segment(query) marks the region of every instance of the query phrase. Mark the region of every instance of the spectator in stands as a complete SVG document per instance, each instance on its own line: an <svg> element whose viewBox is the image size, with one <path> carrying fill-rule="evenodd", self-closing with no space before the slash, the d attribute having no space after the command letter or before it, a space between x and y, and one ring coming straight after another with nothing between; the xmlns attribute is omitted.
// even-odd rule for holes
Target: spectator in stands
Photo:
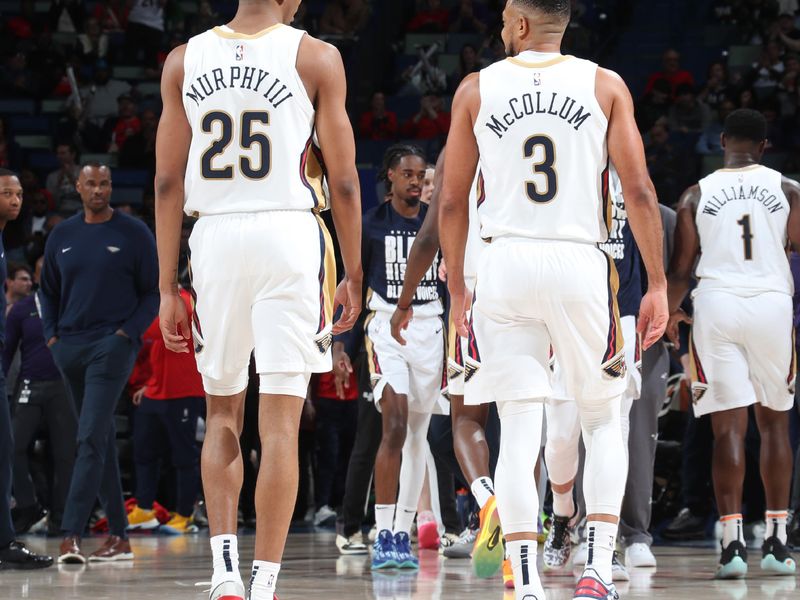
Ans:
<svg viewBox="0 0 800 600"><path fill-rule="evenodd" d="M93 17L86 21L85 32L78 35L77 48L79 53L84 64L93 64L100 59L105 59L108 57L109 41L108 35L102 31L99 21Z"/></svg>
<svg viewBox="0 0 800 600"><path fill-rule="evenodd" d="M92 14L93 18L98 19L104 32L117 32L124 31L127 24L128 10L127 0L104 0L106 1L96 3Z"/></svg>
<svg viewBox="0 0 800 600"><path fill-rule="evenodd" d="M30 235L45 235L50 232L46 229L47 219L49 215L49 208L47 196L43 190L38 189L28 196L28 201L31 206L31 220L27 232Z"/></svg>
<svg viewBox="0 0 800 600"><path fill-rule="evenodd" d="M477 49L473 44L467 43L462 46L459 56L459 65L458 70L454 74L451 86L451 90L455 90L463 79L468 75L475 72L479 72L484 66Z"/></svg>
<svg viewBox="0 0 800 600"><path fill-rule="evenodd" d="M799 106L798 101L798 87L797 83L800 76L799 72L795 70L788 71L788 68L776 90L776 97L780 106L780 113L782 117L792 117L797 111Z"/></svg>
<svg viewBox="0 0 800 600"><path fill-rule="evenodd" d="M756 109L756 98L754 93L751 88L743 88L739 93L738 100L738 104L737 108L741 108Z"/></svg>
<svg viewBox="0 0 800 600"><path fill-rule="evenodd" d="M422 97L420 101L420 111L404 124L402 133L404 137L423 140L428 140L446 136L448 132L450 123L450 114L443 110L443 103L441 97L436 95L430 94Z"/></svg>
<svg viewBox="0 0 800 600"><path fill-rule="evenodd" d="M398 95L415 95L438 94L444 93L447 88L447 75L438 65L438 44L434 44L428 47L419 47L418 52L420 59L416 65L407 68L401 76L405 84Z"/></svg>
<svg viewBox="0 0 800 600"><path fill-rule="evenodd" d="M145 169L154 172L155 168L155 145L158 122L158 117L153 109L145 109L141 114L140 119L141 125L138 131L126 139L120 150L119 159L119 166L127 168Z"/></svg>
<svg viewBox="0 0 800 600"><path fill-rule="evenodd" d="M457 6L452 10L449 31L452 33L474 33L481 34L485 33L488 27L488 15L484 7L473 0L460 0Z"/></svg>
<svg viewBox="0 0 800 600"><path fill-rule="evenodd" d="M0 116L0 168L8 168L12 163L16 163L19 159L19 146L8 133L7 122L5 117Z"/></svg>
<svg viewBox="0 0 800 600"><path fill-rule="evenodd" d="M708 106L698 101L691 85L683 84L676 89L676 99L670 109L668 119L670 130L684 134L699 134L707 127L711 120L711 112Z"/></svg>
<svg viewBox="0 0 800 600"><path fill-rule="evenodd" d="M30 295L33 285L32 271L28 265L20 263L10 263L8 266L8 271L5 283L6 289L5 293L6 299L6 313L7 315L16 303Z"/></svg>
<svg viewBox="0 0 800 600"><path fill-rule="evenodd" d="M105 60L100 60L95 65L93 82L89 85L83 87L80 91L83 107L83 111L79 116L81 120L85 119L98 128L102 128L106 120L116 115L118 108L118 99L121 95L130 93L132 88L130 84L124 81L112 79L109 65Z"/></svg>
<svg viewBox="0 0 800 600"><path fill-rule="evenodd" d="M780 104L777 98L772 97L761 103L759 109L767 120L767 130L768 150L781 151L786 149L789 143L790 138L784 126L784 122L780 118Z"/></svg>
<svg viewBox="0 0 800 600"><path fill-rule="evenodd" d="M118 99L118 115L114 118L109 120L106 125L106 129L111 131L111 141L108 149L109 153L119 153L124 147L127 140L141 131L141 122L136 113L136 105L130 94L123 94Z"/></svg>
<svg viewBox="0 0 800 600"><path fill-rule="evenodd" d="M724 99L730 96L732 90L729 81L727 68L724 62L716 61L709 66L708 73L708 77L704 86L697 95L697 99L708 106L712 110L716 111Z"/></svg>
<svg viewBox="0 0 800 600"><path fill-rule="evenodd" d="M420 201L426 204L430 204L434 189L435 165L429 163L427 167L423 184Z"/></svg>
<svg viewBox="0 0 800 600"><path fill-rule="evenodd" d="M126 30L126 56L134 64L140 64L155 70L158 66L157 56L161 46L165 27L164 16L164 10L167 0L133 0L129 15Z"/></svg>
<svg viewBox="0 0 800 600"><path fill-rule="evenodd" d="M670 141L670 134L667 126L657 122L649 132L649 139L645 147L646 157L651 178L656 189L658 198L661 203L671 207L677 203L680 194L686 186L682 183L687 178L684 158L685 154Z"/></svg>
<svg viewBox="0 0 800 600"><path fill-rule="evenodd" d="M694 85L694 80L690 72L680 67L680 55L675 49L669 49L662 55L662 70L651 74L648 80L645 90L645 94L648 94L653 88L656 81L664 79L670 84L671 94L674 98L678 85L685 84Z"/></svg>
<svg viewBox="0 0 800 600"><path fill-rule="evenodd" d="M200 453L196 440L198 419L204 414L204 395L202 379L197 369L194 352L177 353L166 350L157 317L144 334L142 347L131 379L144 384L133 393L134 415L134 460L136 467L136 505L128 515L130 529L152 530L160 525L152 506L158 489L160 460L167 449L176 474L176 501L174 515L160 530L175 534L187 533L193 524L192 516L200 485ZM191 320L192 316L191 296L182 288L180 294Z"/></svg>
<svg viewBox="0 0 800 600"><path fill-rule="evenodd" d="M695 149L698 154L705 155L723 155L723 150L721 143L721 135L723 131L723 124L727 116L737 108L733 100L726 98L720 103L717 111L718 117L708 124L699 138Z"/></svg>
<svg viewBox="0 0 800 600"><path fill-rule="evenodd" d="M84 2L81 0L52 0L49 14L50 28L55 31L69 33L76 33L82 29L84 16Z"/></svg>
<svg viewBox="0 0 800 600"><path fill-rule="evenodd" d="M640 131L649 131L656 122L666 118L670 110L672 90L668 81L664 79L658 79L654 83L652 88L637 105L636 110L636 115L637 121Z"/></svg>
<svg viewBox="0 0 800 600"><path fill-rule="evenodd" d="M359 129L362 138L375 141L384 140L393 140L396 138L398 129L397 117L395 113L386 109L385 93L378 91L373 94L371 102L371 109L361 115L359 123Z"/></svg>
<svg viewBox="0 0 800 600"><path fill-rule="evenodd" d="M366 24L369 18L370 10L368 3L364 0L330 0L327 5L320 21L320 35L332 35L348 37L354 37Z"/></svg>
<svg viewBox="0 0 800 600"><path fill-rule="evenodd" d="M16 531L20 533L25 532L45 515L35 490L28 463L28 451L41 428L47 432L48 447L53 473L49 496L49 513L47 519L47 532L55 536L59 533L74 460L77 428L77 416L45 341L40 314L34 297L29 293L14 305L8 315L6 329L6 343L3 349L3 369L8 373L16 352L20 353L19 373L21 382L16 398L13 423L15 449L13 475L14 494L17 505L12 512ZM36 282L41 271L37 269Z"/></svg>
<svg viewBox="0 0 800 600"><path fill-rule="evenodd" d="M746 83L753 88L759 98L765 97L773 93L781 78L784 71L784 65L782 59L782 49L779 43L773 41L766 44L762 51L761 55L758 62L754 63L746 78Z"/></svg>
<svg viewBox="0 0 800 600"><path fill-rule="evenodd" d="M102 547L88 558L93 561L131 560L133 556L127 536L127 518L123 501L115 438L114 414L117 402L125 387L141 343L141 336L155 317L158 307L158 273L155 243L152 233L139 221L113 210L109 204L112 191L111 171L106 165L88 164L82 168L77 185L85 210L60 225L48 238L39 296L45 337L79 414L79 432L75 464L62 525L64 534L59 557L60 562L86 563L80 540L98 496L107 515L111 534Z"/></svg>
<svg viewBox="0 0 800 600"><path fill-rule="evenodd" d="M71 143L62 143L57 145L56 150L56 156L60 165L58 169L52 172L47 176L46 183L47 190L52 197L56 207L61 210L63 204L68 201L72 201L76 195L75 186L79 176L80 168L77 164L77 149Z"/></svg>
<svg viewBox="0 0 800 600"><path fill-rule="evenodd" d="M426 0L424 7L419 9L407 26L407 31L419 33L444 33L448 31L449 17L449 11L442 6L441 0Z"/></svg>
<svg viewBox="0 0 800 600"><path fill-rule="evenodd" d="M29 68L28 57L26 53L22 51L16 51L6 59L0 80L0 84L6 96L11 97L21 97L26 98L38 96L39 88L39 80L38 75Z"/></svg>

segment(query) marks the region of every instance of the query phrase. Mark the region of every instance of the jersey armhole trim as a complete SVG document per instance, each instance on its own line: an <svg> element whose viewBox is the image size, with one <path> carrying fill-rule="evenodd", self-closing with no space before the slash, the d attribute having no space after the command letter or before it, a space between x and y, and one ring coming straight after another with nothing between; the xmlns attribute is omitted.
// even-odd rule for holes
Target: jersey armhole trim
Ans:
<svg viewBox="0 0 800 600"><path fill-rule="evenodd" d="M304 40L309 35L304 30L296 30L302 32L297 45L294 57L294 66L293 64L294 77L298 90L301 95L301 99L308 117L313 120L315 113L315 109L314 104L308 93L305 83L300 75L297 65L301 46Z"/></svg>
<svg viewBox="0 0 800 600"><path fill-rule="evenodd" d="M275 30L285 26L281 23L277 23L254 34L245 34L232 31L228 31L224 30L220 27L215 27L211 30L218 36L228 39L256 39L268 34Z"/></svg>

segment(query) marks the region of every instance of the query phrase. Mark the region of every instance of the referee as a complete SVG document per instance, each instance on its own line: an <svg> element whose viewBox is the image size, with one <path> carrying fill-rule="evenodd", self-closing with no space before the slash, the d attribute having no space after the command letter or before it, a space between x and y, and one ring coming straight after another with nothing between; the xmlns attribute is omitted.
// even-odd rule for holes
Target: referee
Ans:
<svg viewBox="0 0 800 600"><path fill-rule="evenodd" d="M156 315L159 303L157 258L154 237L143 223L111 208L112 181L110 168L95 163L82 166L76 187L85 210L55 227L47 241L39 295L45 337L79 414L77 452L62 522L64 537L60 550L59 563L85 563L87 559L81 548L81 538L97 498L107 514L111 534L102 547L88 557L89 561L110 561L131 560L133 556L126 532L128 523L123 500L115 440L114 412L119 398L126 385L141 343L141 337Z"/></svg>

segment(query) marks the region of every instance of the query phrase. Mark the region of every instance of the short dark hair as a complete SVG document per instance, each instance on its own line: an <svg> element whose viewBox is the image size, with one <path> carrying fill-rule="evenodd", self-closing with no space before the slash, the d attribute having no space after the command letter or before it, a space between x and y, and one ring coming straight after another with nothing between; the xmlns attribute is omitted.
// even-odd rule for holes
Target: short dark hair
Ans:
<svg viewBox="0 0 800 600"><path fill-rule="evenodd" d="M557 16L569 19L571 15L571 4L570 0L512 0L517 4L529 9L538 11L545 14Z"/></svg>
<svg viewBox="0 0 800 600"><path fill-rule="evenodd" d="M724 124L724 134L727 138L731 139L752 141L758 143L763 142L767 137L767 121L763 114L757 111L750 109L737 109L728 115Z"/></svg>
<svg viewBox="0 0 800 600"><path fill-rule="evenodd" d="M23 263L15 262L9 262L7 272L7 279L13 280L20 271L24 271L33 276L32 269L27 265Z"/></svg>
<svg viewBox="0 0 800 600"><path fill-rule="evenodd" d="M417 145L405 143L400 143L390 146L385 153L381 169L378 175L378 180L388 183L388 171L397 167L400 161L406 156L418 156L427 164L427 158L423 150Z"/></svg>
<svg viewBox="0 0 800 600"><path fill-rule="evenodd" d="M0 168L0 177L18 177L17 173L9 169L5 168Z"/></svg>

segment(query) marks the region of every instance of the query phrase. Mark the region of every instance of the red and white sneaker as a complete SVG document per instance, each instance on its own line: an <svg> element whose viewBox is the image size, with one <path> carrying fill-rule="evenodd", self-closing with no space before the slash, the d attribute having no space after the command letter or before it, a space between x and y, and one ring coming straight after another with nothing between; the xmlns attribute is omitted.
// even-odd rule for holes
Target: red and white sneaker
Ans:
<svg viewBox="0 0 800 600"><path fill-rule="evenodd" d="M243 583L232 581L224 581L215 587L210 593L209 600L245 600L245 589Z"/></svg>
<svg viewBox="0 0 800 600"><path fill-rule="evenodd" d="M613 583L605 583L600 577L595 570L591 568L587 568L577 583L574 595L573 600L583 599L596 600L619 600L619 595Z"/></svg>

